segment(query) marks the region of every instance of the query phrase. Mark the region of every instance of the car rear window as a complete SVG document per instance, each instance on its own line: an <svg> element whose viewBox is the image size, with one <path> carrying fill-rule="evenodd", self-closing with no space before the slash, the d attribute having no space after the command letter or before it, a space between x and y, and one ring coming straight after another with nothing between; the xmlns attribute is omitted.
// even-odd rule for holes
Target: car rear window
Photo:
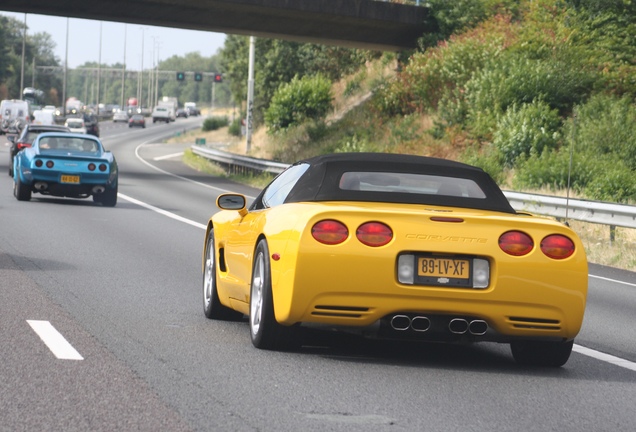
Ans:
<svg viewBox="0 0 636 432"><path fill-rule="evenodd" d="M338 187L342 190L353 191L386 192L433 195L486 199L486 194L473 179L422 174L385 172L372 172L353 171L342 173Z"/></svg>

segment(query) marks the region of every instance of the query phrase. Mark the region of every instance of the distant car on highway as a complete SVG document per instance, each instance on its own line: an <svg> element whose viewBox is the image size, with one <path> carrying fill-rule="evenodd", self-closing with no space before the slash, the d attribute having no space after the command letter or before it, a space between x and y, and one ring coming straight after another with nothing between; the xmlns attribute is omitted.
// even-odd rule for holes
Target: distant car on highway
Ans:
<svg viewBox="0 0 636 432"><path fill-rule="evenodd" d="M61 197L82 198L93 197L93 201L109 207L115 206L117 202L118 184L118 169L114 154L105 150L100 140L96 137L84 134L46 132L37 136L32 145L17 153L13 166L14 196L20 201L29 201L34 193Z"/></svg>
<svg viewBox="0 0 636 432"><path fill-rule="evenodd" d="M70 129L71 132L76 133L86 134L87 132L87 128L83 119L84 118L78 117L72 117L67 119L65 122L65 126Z"/></svg>
<svg viewBox="0 0 636 432"><path fill-rule="evenodd" d="M176 113L176 117L179 118L179 117L188 118L189 114L188 113L185 109L179 108L181 109L177 109Z"/></svg>
<svg viewBox="0 0 636 432"><path fill-rule="evenodd" d="M128 122L129 128L136 127L140 127L145 128L145 118L143 115L139 114L135 114L130 118Z"/></svg>
<svg viewBox="0 0 636 432"><path fill-rule="evenodd" d="M113 114L113 122L128 122L129 120L129 116L127 112L122 110L118 111Z"/></svg>
<svg viewBox="0 0 636 432"><path fill-rule="evenodd" d="M11 143L10 156L9 175L13 176L13 161L16 154L21 150L30 146L38 135L45 132L71 132L68 127L60 125L47 125L27 124L19 136L15 135L9 135L8 138Z"/></svg>
<svg viewBox="0 0 636 432"><path fill-rule="evenodd" d="M480 168L448 160L411 155L368 153L345 153L321 156L297 162L280 174L248 205L246 195L228 192L216 198L220 211L212 215L207 224L202 257L203 312L207 318L224 320L248 317L252 345L262 349L293 349L302 345L302 326L347 331L376 338L457 343L494 342L510 344L513 357L520 364L559 367L566 363L582 325L586 303L588 276L586 252L577 234L562 222L515 211L493 179Z"/></svg>
<svg viewBox="0 0 636 432"><path fill-rule="evenodd" d="M29 108L27 101L12 99L10 100L2 100L0 103L0 134L19 134L26 125L30 123Z"/></svg>

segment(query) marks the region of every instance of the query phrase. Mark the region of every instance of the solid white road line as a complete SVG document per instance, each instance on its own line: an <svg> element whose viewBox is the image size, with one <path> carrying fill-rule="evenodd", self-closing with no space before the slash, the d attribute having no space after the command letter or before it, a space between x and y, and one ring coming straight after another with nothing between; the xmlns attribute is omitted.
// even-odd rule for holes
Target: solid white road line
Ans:
<svg viewBox="0 0 636 432"><path fill-rule="evenodd" d="M602 361L618 366L634 371L636 371L636 363L627 360L608 354L597 351L575 344L573 348L573 351L596 359Z"/></svg>
<svg viewBox="0 0 636 432"><path fill-rule="evenodd" d="M73 347L52 325L49 321L27 320L28 323L35 332L58 359L71 360L83 360L83 358Z"/></svg>
<svg viewBox="0 0 636 432"><path fill-rule="evenodd" d="M607 281L615 283L622 284L634 287L636 287L636 283L625 282L623 281L612 279L594 275L589 274L589 277Z"/></svg>

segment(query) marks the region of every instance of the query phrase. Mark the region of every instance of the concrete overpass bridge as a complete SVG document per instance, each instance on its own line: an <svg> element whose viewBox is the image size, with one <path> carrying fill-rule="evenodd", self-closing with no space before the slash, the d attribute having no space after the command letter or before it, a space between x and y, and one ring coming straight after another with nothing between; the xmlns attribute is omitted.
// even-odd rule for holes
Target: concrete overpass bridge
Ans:
<svg viewBox="0 0 636 432"><path fill-rule="evenodd" d="M167 27L244 35L385 51L397 51L415 48L417 39L424 33L432 31L432 24L428 22L429 10L424 7L369 0L2 0L2 9L9 11Z"/></svg>

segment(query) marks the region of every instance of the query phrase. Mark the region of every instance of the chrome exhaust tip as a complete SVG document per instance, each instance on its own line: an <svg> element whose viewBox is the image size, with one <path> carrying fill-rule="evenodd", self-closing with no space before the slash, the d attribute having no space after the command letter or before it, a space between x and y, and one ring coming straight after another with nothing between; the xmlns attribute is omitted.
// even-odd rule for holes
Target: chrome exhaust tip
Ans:
<svg viewBox="0 0 636 432"><path fill-rule="evenodd" d="M428 317L422 316L415 316L411 321L411 329L417 332L425 332L429 330L431 325L430 319Z"/></svg>
<svg viewBox="0 0 636 432"><path fill-rule="evenodd" d="M105 187L103 186L96 186L92 188L92 193L95 194L100 194L104 193L105 189Z"/></svg>
<svg viewBox="0 0 636 432"><path fill-rule="evenodd" d="M448 327L450 332L456 334L465 334L468 330L469 326L468 322L464 319L460 318L453 318L449 323Z"/></svg>
<svg viewBox="0 0 636 432"><path fill-rule="evenodd" d="M404 331L408 330L411 324L411 319L406 315L396 315L392 317L390 322L391 326L394 330L400 331Z"/></svg>
<svg viewBox="0 0 636 432"><path fill-rule="evenodd" d="M468 326L469 331L472 335L476 335L480 336L485 334L487 331L489 327L486 321L482 320L474 320L469 323L469 328Z"/></svg>
<svg viewBox="0 0 636 432"><path fill-rule="evenodd" d="M35 189L39 191L42 191L47 189L48 188L48 184L44 182L36 182L34 186Z"/></svg>

